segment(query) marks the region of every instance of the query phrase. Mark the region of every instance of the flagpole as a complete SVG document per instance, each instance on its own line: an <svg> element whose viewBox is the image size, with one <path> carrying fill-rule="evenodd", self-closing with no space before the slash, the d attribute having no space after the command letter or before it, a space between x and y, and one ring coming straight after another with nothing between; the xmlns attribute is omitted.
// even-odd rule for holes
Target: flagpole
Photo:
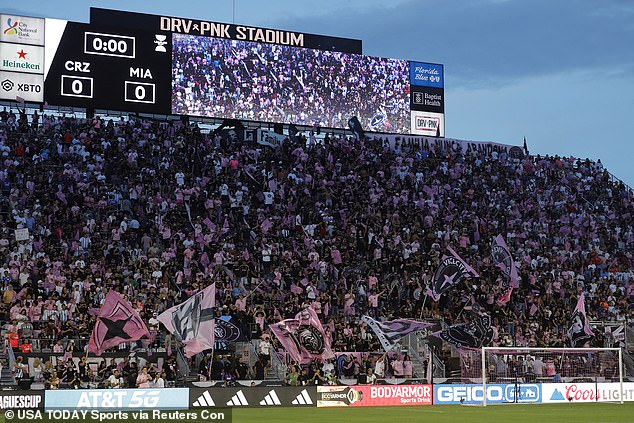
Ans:
<svg viewBox="0 0 634 423"><path fill-rule="evenodd" d="M425 297L421 308L421 312L420 315L419 320L422 320L423 314L424 309L426 302L428 296L426 292Z"/></svg>
<svg viewBox="0 0 634 423"><path fill-rule="evenodd" d="M215 342L214 340L214 344L211 351L211 355L209 363L208 377L209 381L211 381L212 369L214 360Z"/></svg>

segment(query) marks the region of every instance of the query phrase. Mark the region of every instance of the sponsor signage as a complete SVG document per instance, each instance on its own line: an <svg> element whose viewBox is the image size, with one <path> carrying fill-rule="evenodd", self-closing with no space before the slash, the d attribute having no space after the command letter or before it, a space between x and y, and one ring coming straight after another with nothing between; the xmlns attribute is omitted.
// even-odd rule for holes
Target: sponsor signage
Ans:
<svg viewBox="0 0 634 423"><path fill-rule="evenodd" d="M222 408L227 407L275 407L306 406L314 407L316 404L317 394L315 386L302 386L300 387L245 387L223 388L191 388L189 391L189 405L190 409L200 409L218 407Z"/></svg>
<svg viewBox="0 0 634 423"><path fill-rule="evenodd" d="M444 137L444 114L431 112L411 111L411 134L419 135L423 135L435 137Z"/></svg>
<svg viewBox="0 0 634 423"><path fill-rule="evenodd" d="M26 391L0 391L0 410L6 410L11 409L15 410L20 409L44 409L44 392Z"/></svg>
<svg viewBox="0 0 634 423"><path fill-rule="evenodd" d="M29 73L44 74L44 47L21 44L2 43L0 46L0 70Z"/></svg>
<svg viewBox="0 0 634 423"><path fill-rule="evenodd" d="M487 403L542 403L542 384L488 384L486 387ZM482 404L484 399L482 384L440 384L434 386L434 404Z"/></svg>
<svg viewBox="0 0 634 423"><path fill-rule="evenodd" d="M38 102L43 102L43 75L2 71L0 71L0 98L3 99L16 100L17 97L22 97L25 101Z"/></svg>
<svg viewBox="0 0 634 423"><path fill-rule="evenodd" d="M410 62L410 82L412 86L421 86L443 88L444 86L444 78L443 65L419 62Z"/></svg>
<svg viewBox="0 0 634 423"><path fill-rule="evenodd" d="M414 111L426 111L440 113L444 113L444 90L441 88L429 87L411 86L411 100L410 109Z"/></svg>
<svg viewBox="0 0 634 423"><path fill-rule="evenodd" d="M90 8L90 22L93 24L151 31L167 32L227 39L241 41L250 41L262 43L269 43L349 53L362 54L362 44L361 40L327 36L275 29L263 28L193 19L137 13L97 8Z"/></svg>
<svg viewBox="0 0 634 423"><path fill-rule="evenodd" d="M101 410L124 409L130 410L151 409L183 410L189 408L189 388L168 388L166 389L109 389L81 390L47 390L45 394L45 410L70 409L76 409L80 410L87 409Z"/></svg>
<svg viewBox="0 0 634 423"><path fill-rule="evenodd" d="M5 14L0 14L0 42L17 43L35 45L44 45L44 35L45 19L27 17Z"/></svg>
<svg viewBox="0 0 634 423"><path fill-rule="evenodd" d="M589 402L608 402L621 401L621 397L625 401L634 401L634 382L627 382L623 384L622 396L619 383L563 383L543 384L543 403Z"/></svg>
<svg viewBox="0 0 634 423"><path fill-rule="evenodd" d="M415 405L432 405L432 385L357 385L355 386L317 386L317 407L335 407L358 406L392 406Z"/></svg>

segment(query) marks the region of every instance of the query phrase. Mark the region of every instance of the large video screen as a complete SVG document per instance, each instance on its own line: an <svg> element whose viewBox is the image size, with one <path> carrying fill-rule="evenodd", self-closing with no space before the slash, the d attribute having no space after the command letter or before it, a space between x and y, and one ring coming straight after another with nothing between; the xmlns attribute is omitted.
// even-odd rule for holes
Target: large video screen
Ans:
<svg viewBox="0 0 634 423"><path fill-rule="evenodd" d="M348 119L356 115L366 129L397 133L410 133L410 70L408 61L337 52L172 33L172 99L171 110L173 114L309 125L318 124L323 127L346 128Z"/></svg>

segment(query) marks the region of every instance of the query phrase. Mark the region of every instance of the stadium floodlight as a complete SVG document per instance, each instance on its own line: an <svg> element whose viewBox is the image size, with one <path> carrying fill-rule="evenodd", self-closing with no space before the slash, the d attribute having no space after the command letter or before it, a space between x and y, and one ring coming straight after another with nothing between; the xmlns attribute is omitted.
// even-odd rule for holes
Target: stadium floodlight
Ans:
<svg viewBox="0 0 634 423"><path fill-rule="evenodd" d="M530 387L541 386L554 386L549 384L561 384L561 401L571 401L624 402L623 377L623 357L621 348L564 348L516 347L483 347L480 352L480 358L472 360L471 375L482 380L482 405L487 406L487 385L496 384L505 384L514 385L514 389L511 389L512 395L506 395L504 403L525 403L532 402L530 396L536 394ZM563 387L572 385L589 386L587 397L576 398L578 391L563 392ZM606 383L613 384L620 394L611 396L601 395L598 389ZM481 370L479 377L473 373Z"/></svg>

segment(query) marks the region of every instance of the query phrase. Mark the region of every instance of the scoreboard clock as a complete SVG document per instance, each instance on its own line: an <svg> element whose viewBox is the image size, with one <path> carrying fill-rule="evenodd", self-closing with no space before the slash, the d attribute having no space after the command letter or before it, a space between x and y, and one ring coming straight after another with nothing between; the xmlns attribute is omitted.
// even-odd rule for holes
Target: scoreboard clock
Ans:
<svg viewBox="0 0 634 423"><path fill-rule="evenodd" d="M45 80L45 100L50 104L98 109L122 110L134 112L169 114L171 105L171 38L165 34L127 29L102 27L93 25L64 21L48 21L47 26L47 34L59 34L56 36L47 36L46 49L47 58L52 57Z"/></svg>

